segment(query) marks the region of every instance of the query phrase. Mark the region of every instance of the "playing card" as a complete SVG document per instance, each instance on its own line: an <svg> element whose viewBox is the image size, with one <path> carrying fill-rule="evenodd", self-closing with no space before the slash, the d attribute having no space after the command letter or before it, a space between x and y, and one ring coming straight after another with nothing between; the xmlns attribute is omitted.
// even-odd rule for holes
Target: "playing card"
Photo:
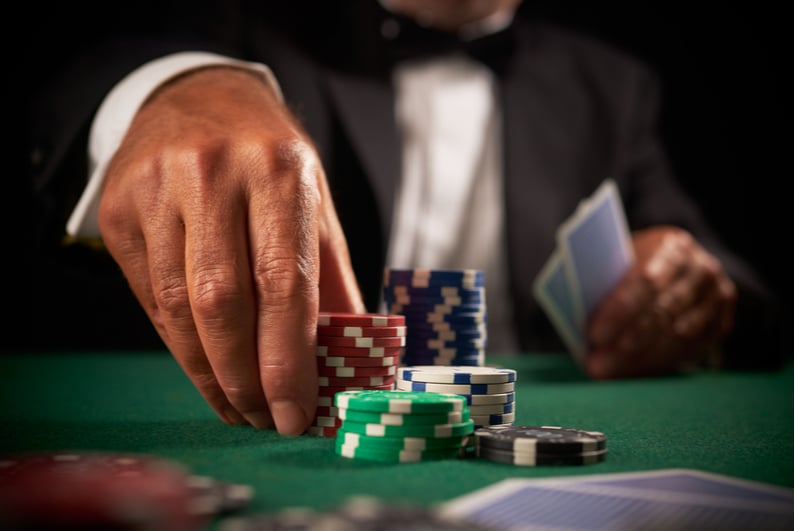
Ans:
<svg viewBox="0 0 795 531"><path fill-rule="evenodd" d="M441 507L441 514L478 523L484 523L508 530L528 530L547 529L564 530L587 529L600 530L629 529L748 529L789 530L792 525L792 490L717 474L687 469L668 469L653 471L535 479L508 479L452 500Z"/></svg>
<svg viewBox="0 0 795 531"><path fill-rule="evenodd" d="M608 178L597 190L592 197L582 203L573 215L558 230L558 245L569 285L574 310L576 327L583 333L590 314L621 278L632 264L634 259L628 227L618 191L614 181Z"/></svg>
<svg viewBox="0 0 795 531"><path fill-rule="evenodd" d="M616 184L612 179L606 179L591 197L582 200L576 210L557 230L557 247L535 279L533 287L534 296L547 315L566 346L578 363L583 364L587 350L586 329L589 316L606 295L611 291L635 260L627 222Z"/></svg>
<svg viewBox="0 0 795 531"><path fill-rule="evenodd" d="M583 363L586 349L586 344L584 336L578 326L573 304L573 299L560 253L556 250L551 255L535 280L533 287L535 297L550 319L557 332L568 349L579 363Z"/></svg>

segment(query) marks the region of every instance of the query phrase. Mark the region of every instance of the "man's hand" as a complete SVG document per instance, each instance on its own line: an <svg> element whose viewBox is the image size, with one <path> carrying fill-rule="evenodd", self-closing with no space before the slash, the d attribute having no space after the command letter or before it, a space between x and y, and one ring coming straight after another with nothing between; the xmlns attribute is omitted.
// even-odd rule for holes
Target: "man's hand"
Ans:
<svg viewBox="0 0 795 531"><path fill-rule="evenodd" d="M700 360L712 349L716 347L732 327L737 295L735 286L718 261L704 249L685 231L672 227L660 227L633 233L633 244L637 262L594 313L589 321L588 338L590 349L587 361L587 372L596 379L656 375L674 371L688 363Z"/></svg>
<svg viewBox="0 0 795 531"><path fill-rule="evenodd" d="M314 348L318 310L364 312L364 305L351 267L348 250L317 155L300 126L268 85L248 71L216 66L192 72L163 85L140 109L110 166L101 200L99 223L104 242L126 276L134 292L168 348L211 407L226 423L278 429L281 434L302 434L314 416L318 389Z"/></svg>

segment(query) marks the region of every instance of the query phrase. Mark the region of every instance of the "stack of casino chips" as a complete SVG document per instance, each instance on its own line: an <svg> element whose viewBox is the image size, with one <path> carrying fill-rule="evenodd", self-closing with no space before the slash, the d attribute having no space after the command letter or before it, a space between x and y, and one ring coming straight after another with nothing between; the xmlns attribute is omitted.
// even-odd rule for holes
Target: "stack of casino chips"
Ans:
<svg viewBox="0 0 795 531"><path fill-rule="evenodd" d="M607 437L601 432L551 426L491 426L475 430L476 456L493 461L519 466L564 465L582 465L599 463L605 460L607 455Z"/></svg>
<svg viewBox="0 0 795 531"><path fill-rule="evenodd" d="M513 424L515 417L515 393L516 371L512 369L483 366L441 366L435 365L419 366L400 366L397 372L396 389L417 392L433 392L459 395L466 399L471 417L476 427Z"/></svg>
<svg viewBox="0 0 795 531"><path fill-rule="evenodd" d="M338 455L349 458L394 463L411 462L457 458L464 455L474 428L465 399L457 395L376 390L372 391L350 391L338 393L334 399L342 423L337 431L335 448Z"/></svg>
<svg viewBox="0 0 795 531"><path fill-rule="evenodd" d="M405 318L399 315L332 313L321 312L318 319L317 334L318 405L312 425L308 428L307 434L334 437L341 424L337 409L334 405L334 395L339 392L354 390L390 390L394 388L395 375L406 338Z"/></svg>
<svg viewBox="0 0 795 531"><path fill-rule="evenodd" d="M401 365L461 365L474 366L483 365L487 343L487 316L484 272L472 269L451 270L403 269L385 268L383 292L387 313L405 316L408 333Z"/></svg>

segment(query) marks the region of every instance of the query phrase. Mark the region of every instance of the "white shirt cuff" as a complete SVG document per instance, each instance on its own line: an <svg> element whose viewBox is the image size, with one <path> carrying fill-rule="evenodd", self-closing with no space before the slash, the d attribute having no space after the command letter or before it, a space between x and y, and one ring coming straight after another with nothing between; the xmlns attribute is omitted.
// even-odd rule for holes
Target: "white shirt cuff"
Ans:
<svg viewBox="0 0 795 531"><path fill-rule="evenodd" d="M69 235L76 238L100 238L98 223L98 209L102 186L108 166L139 108L154 90L171 79L190 70L213 65L229 65L244 68L259 74L265 82L272 86L281 100L282 96L280 88L270 69L263 64L241 61L208 52L181 52L159 58L143 65L129 74L113 88L103 101L92 124L89 140L89 181L67 223L66 230Z"/></svg>

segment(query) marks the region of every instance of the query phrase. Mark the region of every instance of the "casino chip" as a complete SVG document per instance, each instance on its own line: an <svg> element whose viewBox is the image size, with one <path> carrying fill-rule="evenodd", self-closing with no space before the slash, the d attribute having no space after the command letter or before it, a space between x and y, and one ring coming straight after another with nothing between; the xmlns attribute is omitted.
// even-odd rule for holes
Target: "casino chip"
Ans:
<svg viewBox="0 0 795 531"><path fill-rule="evenodd" d="M362 314L331 312L320 312L318 316L318 326L347 326L370 327L397 326L405 326L405 320L403 316L398 315L376 314Z"/></svg>
<svg viewBox="0 0 795 531"><path fill-rule="evenodd" d="M403 414L420 413L437 413L460 412L467 406L463 397L453 394L406 392L401 391L385 392L374 392L358 391L339 393L335 399L336 405L341 408L365 411Z"/></svg>
<svg viewBox="0 0 795 531"><path fill-rule="evenodd" d="M471 366L414 365L399 367L395 384L397 390L412 392L430 392L459 395L466 399L470 412L470 417L476 428L495 425L512 425L515 419L515 385L518 372L513 369L485 366Z"/></svg>
<svg viewBox="0 0 795 531"><path fill-rule="evenodd" d="M522 466L557 465L581 465L599 463L607 458L607 436L600 432L550 426L488 426L475 430L476 456L494 461Z"/></svg>
<svg viewBox="0 0 795 531"><path fill-rule="evenodd" d="M471 435L475 426L470 417L469 410L463 397L437 393L420 393L396 391L369 391L342 392L337 394L334 403L338 410L335 452L342 457L393 463L402 463L463 457L469 445Z"/></svg>
<svg viewBox="0 0 795 531"><path fill-rule="evenodd" d="M507 383L516 381L516 371L512 369L489 367L445 366L437 366L420 366L400 367L398 374L399 378L406 381L447 384L460 384Z"/></svg>
<svg viewBox="0 0 795 531"><path fill-rule="evenodd" d="M356 390L391 390L394 386L395 377L405 344L407 329L404 316L383 314L362 314L321 312L318 319L316 356L318 377L318 407L312 423L307 430L307 434L333 438L342 424L339 408L334 405L334 397L339 393Z"/></svg>
<svg viewBox="0 0 795 531"><path fill-rule="evenodd" d="M516 385L512 382L508 383L486 384L441 384L409 381L398 379L396 382L396 388L401 390L410 391L449 393L464 395L478 395L501 394L514 392Z"/></svg>
<svg viewBox="0 0 795 531"><path fill-rule="evenodd" d="M98 452L43 452L4 456L0 458L0 529L166 529L178 531L204 530L213 516L245 508L253 497L250 486L221 482L209 477L192 475L178 463L154 455Z"/></svg>
<svg viewBox="0 0 795 531"><path fill-rule="evenodd" d="M479 366L484 364L487 339L485 280L483 271L468 269L455 270L399 269L385 268L384 273L383 294L388 313L404 315L407 329L402 365L442 365Z"/></svg>

